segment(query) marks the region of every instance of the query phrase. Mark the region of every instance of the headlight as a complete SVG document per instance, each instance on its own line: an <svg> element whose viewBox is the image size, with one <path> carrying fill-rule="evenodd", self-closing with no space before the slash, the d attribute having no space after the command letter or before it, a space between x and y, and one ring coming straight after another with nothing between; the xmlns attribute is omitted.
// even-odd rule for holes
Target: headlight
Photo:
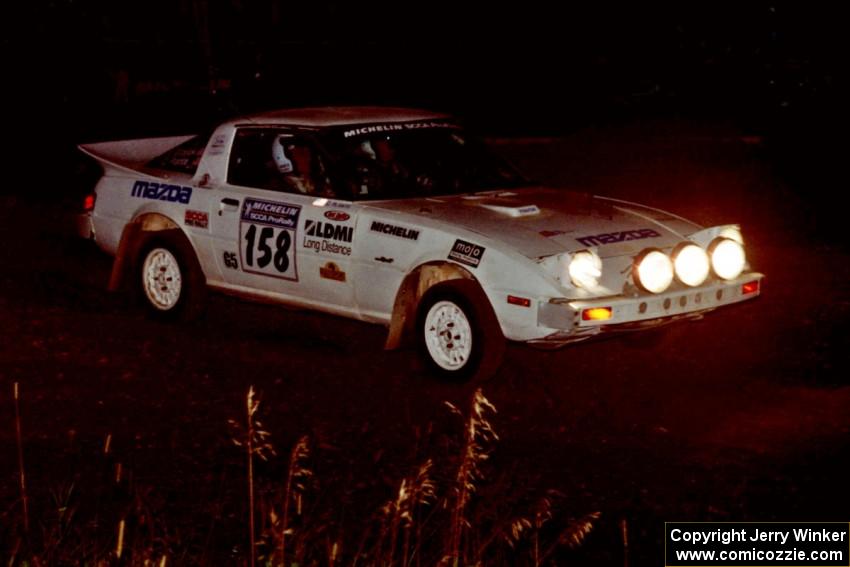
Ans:
<svg viewBox="0 0 850 567"><path fill-rule="evenodd" d="M709 253L711 260L712 269L717 276L723 279L729 280L735 278L741 274L746 264L746 257L742 244L729 238L723 237L719 237L713 241L709 247Z"/></svg>
<svg viewBox="0 0 850 567"><path fill-rule="evenodd" d="M590 289L596 287L601 276L602 261L597 254L587 250L582 250L573 254L568 267L568 271L570 279L575 286Z"/></svg>
<svg viewBox="0 0 850 567"><path fill-rule="evenodd" d="M644 290L654 293L660 293L667 289L673 280L673 265L669 257L658 249L651 248L645 250L637 257L633 266L633 277L637 285Z"/></svg>
<svg viewBox="0 0 850 567"><path fill-rule="evenodd" d="M735 225L731 225L724 228L719 232L718 237L721 238L726 238L737 242L742 245L744 244L742 234L739 227Z"/></svg>
<svg viewBox="0 0 850 567"><path fill-rule="evenodd" d="M707 253L699 246L695 244L682 242L674 251L672 255L672 259L676 276L683 283L692 287L702 284L708 276L710 269L710 263Z"/></svg>

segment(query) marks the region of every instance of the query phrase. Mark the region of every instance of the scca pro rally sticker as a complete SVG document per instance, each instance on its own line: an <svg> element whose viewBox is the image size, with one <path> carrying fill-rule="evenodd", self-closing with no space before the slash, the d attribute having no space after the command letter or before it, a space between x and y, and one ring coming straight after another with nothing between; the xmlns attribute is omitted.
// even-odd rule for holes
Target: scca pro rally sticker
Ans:
<svg viewBox="0 0 850 567"><path fill-rule="evenodd" d="M298 281L296 261L293 245L296 241L298 221L301 209L298 205L245 198L240 219L240 253L242 270L247 272L290 280Z"/></svg>
<svg viewBox="0 0 850 567"><path fill-rule="evenodd" d="M473 267L478 267L486 249L483 247L458 239L455 242L448 256L449 259L455 260L463 264Z"/></svg>

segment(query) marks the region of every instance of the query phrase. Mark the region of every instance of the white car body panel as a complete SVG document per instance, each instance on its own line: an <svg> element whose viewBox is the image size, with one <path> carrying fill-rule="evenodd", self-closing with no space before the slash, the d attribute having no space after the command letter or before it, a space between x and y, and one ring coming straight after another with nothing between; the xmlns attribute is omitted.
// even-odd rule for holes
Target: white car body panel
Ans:
<svg viewBox="0 0 850 567"><path fill-rule="evenodd" d="M694 314L752 297L740 294L741 283L761 280L762 275L748 271L734 281L711 281L692 290L679 285L657 296L638 293L629 279L634 257L649 246L669 253L679 242L692 240L705 248L723 227L705 229L676 215L632 203L539 187L440 197L377 201L332 200L228 184L228 162L236 131L242 125L319 127L443 119L444 115L404 109L303 109L248 117L225 123L213 132L193 175L150 170L149 160L188 140L187 136L89 144L80 148L103 164L104 174L96 186L97 200L92 219L96 244L115 255L125 226L146 214L156 214L171 220L190 240L210 287L383 324L390 322L397 293L406 275L427 263L453 264L472 275L487 295L506 338L519 341L563 343L591 336L607 326ZM590 249L603 261L603 274L597 289L586 291L560 279L557 256ZM602 322L576 319L582 309L598 305L613 307L613 319ZM287 242L286 256L264 257L262 244ZM529 300L528 307L508 302L509 295Z"/></svg>

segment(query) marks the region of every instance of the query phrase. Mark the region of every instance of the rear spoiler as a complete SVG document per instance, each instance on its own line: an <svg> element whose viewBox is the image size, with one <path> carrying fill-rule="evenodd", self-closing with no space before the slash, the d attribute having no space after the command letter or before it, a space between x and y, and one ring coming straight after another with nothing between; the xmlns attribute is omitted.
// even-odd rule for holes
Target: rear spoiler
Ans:
<svg viewBox="0 0 850 567"><path fill-rule="evenodd" d="M194 137L193 135L137 139L84 144L77 145L79 149L99 162L103 167L105 173L126 173L135 174L141 172L150 161L156 157Z"/></svg>

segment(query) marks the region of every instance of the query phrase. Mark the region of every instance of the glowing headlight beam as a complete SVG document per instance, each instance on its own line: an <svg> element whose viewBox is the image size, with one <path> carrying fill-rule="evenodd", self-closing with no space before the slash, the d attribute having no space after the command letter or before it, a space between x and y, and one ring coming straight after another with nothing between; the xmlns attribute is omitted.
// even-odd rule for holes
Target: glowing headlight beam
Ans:
<svg viewBox="0 0 850 567"><path fill-rule="evenodd" d="M660 293L666 290L672 282L674 274L673 264L668 256L660 250L652 248L645 250L638 255L633 266L633 277L637 285L644 290L653 293Z"/></svg>
<svg viewBox="0 0 850 567"><path fill-rule="evenodd" d="M590 251L585 250L574 253L568 267L568 272L570 279L575 286L587 289L591 289L597 286L601 276L602 262L598 255Z"/></svg>
<svg viewBox="0 0 850 567"><path fill-rule="evenodd" d="M714 240L709 247L709 252L712 268L715 274L722 279L729 280L736 278L742 273L746 264L746 258L743 246L737 241L725 237L721 237Z"/></svg>
<svg viewBox="0 0 850 567"><path fill-rule="evenodd" d="M742 245L744 244L743 236L739 227L735 226L729 226L722 229L718 235L718 238L726 238L737 242Z"/></svg>
<svg viewBox="0 0 850 567"><path fill-rule="evenodd" d="M672 259L676 276L683 284L693 287L698 286L704 282L708 276L710 271L710 262L707 253L699 246L693 243L682 242L674 251L672 255Z"/></svg>

